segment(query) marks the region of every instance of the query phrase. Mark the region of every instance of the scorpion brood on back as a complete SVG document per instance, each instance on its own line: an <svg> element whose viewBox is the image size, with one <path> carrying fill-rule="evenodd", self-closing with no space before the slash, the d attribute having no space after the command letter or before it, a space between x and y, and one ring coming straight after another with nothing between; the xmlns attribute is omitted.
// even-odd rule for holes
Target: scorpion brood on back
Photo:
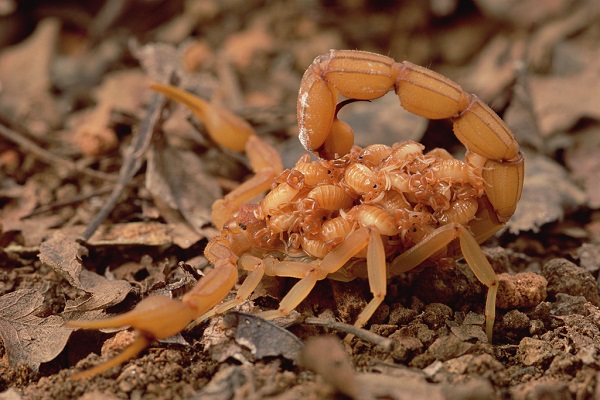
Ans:
<svg viewBox="0 0 600 400"><path fill-rule="evenodd" d="M245 150L255 175L213 205L213 221L221 231L206 247L205 256L215 265L181 301L160 296L148 297L128 314L102 321L72 321L71 325L86 328L100 328L130 325L140 334L135 343L118 357L81 375L90 376L116 365L140 351L151 341L175 334L196 318L204 319L232 308L248 298L265 274L300 279L283 299L277 309L258 313L268 319L286 315L308 295L318 280L329 278L345 281L360 277L367 277L373 297L358 317L355 326L364 326L385 298L387 278L412 269L429 260L463 256L478 279L489 288L485 306L486 332L491 342L498 283L495 272L478 245L501 228L514 212L522 190L524 160L514 136L498 116L475 96L464 92L457 84L439 74L407 62L398 63L388 57L361 51L333 50L314 61L303 76L298 99L298 120L300 141L306 149L317 154L320 159L311 162L308 155L303 156L292 169L284 170L278 153L255 134L250 126L230 112L170 86L154 85L154 89L188 106L205 124L208 132L218 144L233 150ZM397 93L403 107L412 113L432 119L447 118L452 119L455 134L467 149L466 161L455 160L445 149L435 149L423 154L424 146L414 142L399 143L390 147L375 144L362 149L354 146L352 129L337 117L339 94L351 99L366 100L381 97L391 89ZM236 283L238 267L249 272L233 299L218 305ZM269 189L267 195L257 204L245 204Z"/></svg>

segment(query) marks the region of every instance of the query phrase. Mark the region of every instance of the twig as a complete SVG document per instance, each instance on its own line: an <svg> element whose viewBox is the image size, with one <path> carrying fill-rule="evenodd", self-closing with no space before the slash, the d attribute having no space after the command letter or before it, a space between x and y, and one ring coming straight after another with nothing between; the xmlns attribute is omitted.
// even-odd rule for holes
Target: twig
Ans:
<svg viewBox="0 0 600 400"><path fill-rule="evenodd" d="M82 202L90 198L110 193L112 190L112 188L103 188L96 191L92 193L84 194L72 197L63 201L58 201L44 205L38 207L32 211L28 214L20 218L24 219L53 210L57 209L77 203Z"/></svg>
<svg viewBox="0 0 600 400"><path fill-rule="evenodd" d="M144 156L150 145L156 123L158 122L165 101L163 96L155 94L152 99L146 115L139 128L131 144L126 153L127 154L119 173L119 179L106 203L93 220L82 235L80 240L85 241L89 240L100 225L108 216L114 208L119 198L130 181L140 168L145 160Z"/></svg>
<svg viewBox="0 0 600 400"><path fill-rule="evenodd" d="M384 351L391 351L393 347L393 342L392 340L381 336L367 330L356 327L356 326L344 323L312 317L304 319L303 323L311 325L335 329L355 336L381 347Z"/></svg>
<svg viewBox="0 0 600 400"><path fill-rule="evenodd" d="M58 165L63 167L70 171L79 172L98 179L114 182L115 178L112 174L108 174L84 167L79 167L75 162L61 157L41 147L23 135L1 124L0 125L0 135L6 139L14 143L25 151L31 154L39 160L50 165Z"/></svg>

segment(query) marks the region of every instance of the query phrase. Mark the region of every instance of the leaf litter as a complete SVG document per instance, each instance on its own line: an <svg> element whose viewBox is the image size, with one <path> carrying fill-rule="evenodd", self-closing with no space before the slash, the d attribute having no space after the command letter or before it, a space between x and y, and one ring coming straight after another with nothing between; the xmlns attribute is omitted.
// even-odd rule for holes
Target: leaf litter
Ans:
<svg viewBox="0 0 600 400"><path fill-rule="evenodd" d="M311 3L310 14L302 0L285 4L235 1L227 2L175 2L120 8L108 0L99 10L76 4L71 18L47 10L34 15L16 11L20 21L29 20L34 31L14 23L11 35L0 26L0 173L0 282L1 390L15 398L336 398L336 391L355 398L484 398L539 399L550 393L567 398L587 399L600 396L598 344L597 249L600 238L597 185L598 75L598 5L593 1L521 2L510 7L486 0L458 6L458 2L410 2L376 6L367 2ZM341 335L368 292L364 282L334 285L327 282L298 309L309 323L296 323L277 336L270 324L255 321L236 348L220 355L205 350L203 339L210 334L226 336L226 330L200 325L183 332L184 341L157 344L118 371L80 383L68 379L76 363L95 363L106 335L71 331L62 321L79 313L112 314L131 308L132 300L155 293L178 297L197 280L207 263L199 254L214 230L208 215L213 200L242 182L249 173L244 159L221 151L199 133L204 127L181 108L154 102L145 82L171 82L243 115L294 163L298 149L294 119L298 82L308 63L330 48L361 48L423 64L450 76L502 114L524 146L527 159L524 195L506 231L494 238L487 252L514 296L509 310L498 309L495 344L486 343L480 327L482 307L474 281L463 268L419 271L391 282L387 298L360 340L339 349L327 343L311 356L318 366L332 365L333 376L309 372L281 355L289 343L329 334ZM394 96L344 109L344 115L368 144L373 138L404 134L432 146L456 146L447 126L401 115ZM245 307L272 306L280 294L266 283ZM442 305L434 296L446 296L444 286L456 292ZM335 381L352 379L357 385L340 386ZM336 376L337 361L346 372ZM312 315L328 316L316 324ZM285 282L274 286L285 292Z"/></svg>
<svg viewBox="0 0 600 400"><path fill-rule="evenodd" d="M34 314L39 311L43 301L43 296L35 289L23 289L0 296L0 332L10 365L15 366L23 364L29 366L32 370L37 371L41 363L53 360L63 349L73 329L65 326L63 319L59 316L50 316L42 319Z"/></svg>

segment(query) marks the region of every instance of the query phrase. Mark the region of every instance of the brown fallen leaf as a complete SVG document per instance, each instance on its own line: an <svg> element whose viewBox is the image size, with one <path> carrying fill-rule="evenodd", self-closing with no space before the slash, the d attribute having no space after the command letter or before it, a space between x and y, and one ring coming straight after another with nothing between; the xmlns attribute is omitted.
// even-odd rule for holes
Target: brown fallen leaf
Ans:
<svg viewBox="0 0 600 400"><path fill-rule="evenodd" d="M69 122L71 139L82 152L89 156L96 156L110 152L117 148L119 144L119 139L111 125L113 122L111 118L113 112L117 111L126 115L143 116L143 104L148 98L150 91L148 87L150 83L148 76L139 69L128 69L130 70L112 72L106 76L99 87L95 90L93 95L96 101L95 107L71 118Z"/></svg>
<svg viewBox="0 0 600 400"><path fill-rule="evenodd" d="M403 109L395 93L391 92L381 98L367 102L358 102L350 104L340 109L339 117L352 126L355 132L355 140L357 145L366 146L375 143L379 143L391 145L397 142L412 140L417 141L421 140L428 126L428 120L424 118L411 113ZM295 146L300 149L299 145Z"/></svg>
<svg viewBox="0 0 600 400"><path fill-rule="evenodd" d="M116 111L130 115L143 116L143 103L147 101L150 81L145 73L138 69L112 72L105 77L102 83L94 93L97 104L94 108L83 113L75 118L71 118L70 124L72 127L69 132L73 132L75 145L86 155L95 156L107 153L117 148L119 144L118 138L112 127L111 112Z"/></svg>
<svg viewBox="0 0 600 400"><path fill-rule="evenodd" d="M565 10L559 14L559 17L540 25L539 29L531 35L530 39L527 63L531 69L539 71L547 70L551 64L556 64L556 58L555 50L570 36L590 28L595 25L600 14L600 3L595 0L584 0L570 6Z"/></svg>
<svg viewBox="0 0 600 400"><path fill-rule="evenodd" d="M506 101L508 100L506 95L509 89L514 82L516 75L516 65L523 55L524 48L524 44L522 40L512 40L505 36L499 35L490 40L488 44L480 51L477 57L477 61L467 69L465 76L461 81L461 85L467 92L474 93L486 103L491 105L496 109L501 109Z"/></svg>
<svg viewBox="0 0 600 400"><path fill-rule="evenodd" d="M153 145L148 154L148 161L146 177L146 186L157 201L157 204L163 204L179 212L196 232L202 234L202 229L211 223L211 206L218 199L222 197L220 187L214 178L206 173L201 160L195 153L181 149L177 149L162 142L155 140Z"/></svg>
<svg viewBox="0 0 600 400"><path fill-rule="evenodd" d="M538 232L542 225L562 219L567 211L576 209L586 203L586 196L578 186L574 184L566 170L559 164L547 157L533 153L526 153L524 186L521 199L514 214L507 224L509 231L515 234L524 231Z"/></svg>
<svg viewBox="0 0 600 400"><path fill-rule="evenodd" d="M580 54L582 58L578 59L579 70L571 74L563 76L531 76L529 80L534 109L538 122L541 134L547 137L553 134L570 129L582 118L586 117L600 120L600 81L597 77L600 73L600 49L581 46L570 54Z"/></svg>
<svg viewBox="0 0 600 400"><path fill-rule="evenodd" d="M59 275L63 277L73 286L88 293L84 297L68 303L65 311L86 311L104 309L121 302L131 290L131 285L123 280L109 280L95 273L83 268L81 258L87 254L87 249L72 238L67 237L62 231L57 231L51 238L40 245L39 259L44 263L52 267Z"/></svg>
<svg viewBox="0 0 600 400"><path fill-rule="evenodd" d="M149 77L151 81L160 82L168 82L171 78L176 77L179 82L178 86L185 88L204 98L210 98L212 93L217 87L217 82L214 76L206 72L195 72L187 70L184 64L184 60L187 47L186 42L178 47L163 43L152 43L141 46L133 45L132 50L133 54Z"/></svg>
<svg viewBox="0 0 600 400"><path fill-rule="evenodd" d="M297 363L303 345L302 341L289 331L273 323L255 315L243 312L234 311L226 314L221 318L213 319L204 333L203 342L206 348L210 349L211 357L214 361L222 362L229 358L236 359L244 363L253 360L259 360L268 357L282 357ZM243 309L249 309L250 305L242 305ZM226 334L227 331L234 334Z"/></svg>
<svg viewBox="0 0 600 400"><path fill-rule="evenodd" d="M563 17L573 6L574 0L551 0L545 2L542 8L538 0L503 1L491 0L475 0L476 6L486 15L494 19L508 22L512 25L515 25L524 28L529 28L536 25L539 25L552 18Z"/></svg>
<svg viewBox="0 0 600 400"><path fill-rule="evenodd" d="M93 246L118 246L129 245L152 246L166 246L173 243L170 226L158 222L145 221L141 222L135 222L107 225L101 225L87 243Z"/></svg>
<svg viewBox="0 0 600 400"><path fill-rule="evenodd" d="M25 218L40 205L41 198L56 187L50 185L48 180L44 180L44 175L40 174L36 179L30 179L23 185L16 185L11 187L10 190L2 190L0 193L0 200L7 202L0 209L0 219L1 223L0 232L0 239L6 232L9 236L11 232L20 232L22 239L19 244L26 248L33 248L37 247L48 233L49 229L64 222L64 217L59 213L52 213L38 216L35 218Z"/></svg>
<svg viewBox="0 0 600 400"><path fill-rule="evenodd" d="M31 36L19 44L9 48L0 53L0 79L2 86L0 93L0 110L11 116L16 120L24 122L30 131L41 134L45 133L52 127L58 125L62 118L56 103L50 93L52 86L50 75L52 58L54 54L60 28L58 19L48 18L41 21Z"/></svg>
<svg viewBox="0 0 600 400"><path fill-rule="evenodd" d="M239 70L245 70L250 64L252 59L258 56L256 54L267 53L272 53L275 47L273 36L268 33L263 21L259 21L258 23L246 30L238 32L228 37L224 44L224 56L228 58Z"/></svg>
<svg viewBox="0 0 600 400"><path fill-rule="evenodd" d="M34 315L42 304L43 296L35 289L22 289L0 297L0 334L7 352L9 364L13 367L24 364L37 371L41 363L51 361L62 351L73 329L65 326L62 318L58 316L51 316L43 319Z"/></svg>
<svg viewBox="0 0 600 400"><path fill-rule="evenodd" d="M574 144L565 150L565 162L571 171L571 175L575 178L576 181L581 182L588 197L588 207L595 209L600 208L600 187L597 183L600 172L600 130L597 125L578 133L574 136Z"/></svg>

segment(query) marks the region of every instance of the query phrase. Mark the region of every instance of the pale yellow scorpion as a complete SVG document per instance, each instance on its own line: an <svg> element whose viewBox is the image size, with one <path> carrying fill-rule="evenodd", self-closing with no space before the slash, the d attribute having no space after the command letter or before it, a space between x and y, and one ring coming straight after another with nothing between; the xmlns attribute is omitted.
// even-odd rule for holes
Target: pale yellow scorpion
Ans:
<svg viewBox="0 0 600 400"><path fill-rule="evenodd" d="M93 321L70 321L71 326L94 329L132 325L138 334L133 344L115 358L78 376L92 376L121 363L141 351L153 341L175 335L196 319L202 320L240 304L248 298L265 275L298 278L297 282L281 301L278 309L260 312L259 316L269 319L285 316L307 297L317 281L327 278L348 281L358 277L367 277L373 297L354 323L361 328L385 299L387 278L415 268L426 261L451 256L462 256L479 280L488 287L485 311L487 337L492 338L498 280L479 244L497 232L515 211L523 186L524 158L512 133L501 119L475 95L466 93L458 84L439 74L406 61L399 63L388 57L363 51L332 50L316 59L302 77L297 104L299 138L304 147L319 157L315 162L306 154L290 169L284 169L278 152L255 134L250 125L232 113L171 86L153 85L155 90L189 107L205 125L208 132L219 145L235 151L245 151L254 172L252 177L213 205L213 221L222 232L208 243L204 256L215 265L181 301L157 295L144 299L130 312L110 319ZM356 147L350 126L337 118L338 96L362 101L379 98L391 90L396 91L404 110L431 119L452 119L455 136L467 148L466 161L455 160L445 149L435 149L425 153L421 144L413 142ZM238 281L238 267L249 272L232 300L222 302ZM266 191L267 195L257 204L246 204Z"/></svg>

